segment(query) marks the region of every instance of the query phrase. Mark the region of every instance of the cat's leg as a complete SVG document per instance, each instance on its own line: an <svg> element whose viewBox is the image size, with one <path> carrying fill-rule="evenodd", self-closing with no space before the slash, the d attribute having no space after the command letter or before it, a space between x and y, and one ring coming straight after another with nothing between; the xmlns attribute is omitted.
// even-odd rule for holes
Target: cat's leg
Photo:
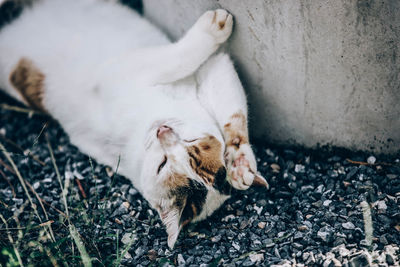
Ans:
<svg viewBox="0 0 400 267"><path fill-rule="evenodd" d="M138 72L141 76L142 70L152 70L144 72L144 78L156 83L167 83L176 81L186 77L192 74L218 49L219 45L226 41L232 32L233 20L232 16L225 10L220 9L213 11L208 11L202 15L181 40L175 43L163 46L150 48L136 52L136 66L138 66Z"/></svg>
<svg viewBox="0 0 400 267"><path fill-rule="evenodd" d="M236 188L242 190L247 189L253 184L263 185L268 187L268 184L264 178L258 174L256 159L249 143L247 120L247 106L246 97L241 83L230 59L228 55L224 54L218 54L207 61L200 69L197 75L197 79L199 84L198 90L198 97L203 105L216 120L224 136L226 146L225 155L225 159L230 183Z"/></svg>

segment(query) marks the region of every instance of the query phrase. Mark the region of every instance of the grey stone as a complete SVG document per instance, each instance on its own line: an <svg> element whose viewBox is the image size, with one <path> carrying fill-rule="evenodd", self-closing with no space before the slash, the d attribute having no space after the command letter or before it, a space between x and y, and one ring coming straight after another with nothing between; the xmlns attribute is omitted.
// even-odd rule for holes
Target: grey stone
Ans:
<svg viewBox="0 0 400 267"><path fill-rule="evenodd" d="M296 242L292 244L293 247L299 250L301 250L303 247L304 246L299 243L296 243Z"/></svg>
<svg viewBox="0 0 400 267"><path fill-rule="evenodd" d="M25 201L22 199L18 198L14 198L12 199L17 206L23 205L21 204Z"/></svg>
<svg viewBox="0 0 400 267"><path fill-rule="evenodd" d="M295 239L293 240L298 240L303 238L303 234L301 232L297 232L295 233L293 238Z"/></svg>
<svg viewBox="0 0 400 267"><path fill-rule="evenodd" d="M320 195L322 195L325 189L325 186L322 184L318 186L314 193Z"/></svg>
<svg viewBox="0 0 400 267"><path fill-rule="evenodd" d="M392 256L393 255L387 254L386 255L386 262L390 265L394 265L395 262Z"/></svg>
<svg viewBox="0 0 400 267"><path fill-rule="evenodd" d="M210 255L203 255L201 258L203 262L208 263L214 258Z"/></svg>
<svg viewBox="0 0 400 267"><path fill-rule="evenodd" d="M388 242L385 236L383 235L379 237L379 242L384 245L388 245Z"/></svg>
<svg viewBox="0 0 400 267"><path fill-rule="evenodd" d="M305 222L304 220L304 225L307 226L310 230L312 227L312 223L310 221L306 220Z"/></svg>
<svg viewBox="0 0 400 267"><path fill-rule="evenodd" d="M217 235L213 237L212 236L211 240L213 243L217 243L221 240L222 236L221 235Z"/></svg>
<svg viewBox="0 0 400 267"><path fill-rule="evenodd" d="M125 202L123 203L115 210L111 216L112 217L118 216L128 213L129 210L128 209L126 204L124 204ZM127 201L126 203L128 203Z"/></svg>
<svg viewBox="0 0 400 267"><path fill-rule="evenodd" d="M304 185L306 186L302 186L301 189L301 190L303 193L306 192L314 190L314 186L312 185Z"/></svg>
<svg viewBox="0 0 400 267"><path fill-rule="evenodd" d="M305 166L300 164L296 164L295 167L295 172L298 173L304 173L305 171Z"/></svg>
<svg viewBox="0 0 400 267"><path fill-rule="evenodd" d="M240 247L236 242L232 242L232 246L238 251L240 251Z"/></svg>
<svg viewBox="0 0 400 267"><path fill-rule="evenodd" d="M255 262L253 262L249 259L246 259L242 264L241 262L241 266L254 266L255 264Z"/></svg>
<svg viewBox="0 0 400 267"><path fill-rule="evenodd" d="M369 158L368 156L367 163L372 164L374 164L376 162L376 158L374 156L370 156Z"/></svg>
<svg viewBox="0 0 400 267"><path fill-rule="evenodd" d="M123 238L122 236L121 242L126 245L130 244L135 241L136 238L137 240L137 235L134 233L124 233Z"/></svg>
<svg viewBox="0 0 400 267"><path fill-rule="evenodd" d="M352 167L350 171L346 176L346 179L349 180L357 173L358 169L357 167Z"/></svg>
<svg viewBox="0 0 400 267"><path fill-rule="evenodd" d="M263 240L263 244L264 244L266 248L270 248L276 245L275 244L272 240L273 239L268 239L270 238Z"/></svg>
<svg viewBox="0 0 400 267"><path fill-rule="evenodd" d="M378 209L379 210L383 212L385 212L387 208L387 206L384 200L379 200L381 201L377 201L375 204Z"/></svg>
<svg viewBox="0 0 400 267"><path fill-rule="evenodd" d="M364 254L362 254L353 258L349 261L349 265L352 267L366 266L370 266L369 263L367 256Z"/></svg>
<svg viewBox="0 0 400 267"><path fill-rule="evenodd" d="M253 253L255 254L250 254L249 257L250 261L256 263L258 263L264 260L264 254L261 253L257 254Z"/></svg>
<svg viewBox="0 0 400 267"><path fill-rule="evenodd" d="M33 184L33 187L36 191L40 186L40 182L36 182Z"/></svg>
<svg viewBox="0 0 400 267"><path fill-rule="evenodd" d="M319 236L323 241L328 242L329 233L324 231L318 231L317 236L318 234L318 238Z"/></svg>
<svg viewBox="0 0 400 267"><path fill-rule="evenodd" d="M349 230L353 230L355 229L355 225L351 222L345 222L347 223L342 223L342 227L345 229Z"/></svg>
<svg viewBox="0 0 400 267"><path fill-rule="evenodd" d="M317 236L322 240L327 243L331 241L333 233L333 228L329 226L324 226L326 227L322 227L317 233Z"/></svg>
<svg viewBox="0 0 400 267"><path fill-rule="evenodd" d="M389 179L393 179L393 180L397 178L399 176L395 174L388 174L386 175Z"/></svg>
<svg viewBox="0 0 400 267"><path fill-rule="evenodd" d="M182 254L178 254L177 258L177 262L179 266L184 266L186 263L185 259L184 259Z"/></svg>
<svg viewBox="0 0 400 267"><path fill-rule="evenodd" d="M135 257L139 258L140 257L145 253L145 251L142 247L138 247L135 251Z"/></svg>

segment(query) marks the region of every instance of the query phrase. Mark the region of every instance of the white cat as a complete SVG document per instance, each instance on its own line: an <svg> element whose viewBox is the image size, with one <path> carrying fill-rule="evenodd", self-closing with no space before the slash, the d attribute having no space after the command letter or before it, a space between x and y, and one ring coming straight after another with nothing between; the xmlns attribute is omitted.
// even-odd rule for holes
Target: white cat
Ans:
<svg viewBox="0 0 400 267"><path fill-rule="evenodd" d="M246 97L229 56L222 53L212 56L218 48L232 33L233 17L225 10L206 11L180 41L171 43L165 35L135 12L118 4L99 0L41 0L24 10L20 16L0 31L0 87L9 94L31 106L49 113L60 123L69 136L72 143L100 162L115 168L120 157L119 171L128 178L158 212L168 232L168 245L172 248L182 227L189 222L201 220L208 216L227 199L232 186L243 191L254 183L268 185L264 178L257 174L256 161L248 140Z"/></svg>

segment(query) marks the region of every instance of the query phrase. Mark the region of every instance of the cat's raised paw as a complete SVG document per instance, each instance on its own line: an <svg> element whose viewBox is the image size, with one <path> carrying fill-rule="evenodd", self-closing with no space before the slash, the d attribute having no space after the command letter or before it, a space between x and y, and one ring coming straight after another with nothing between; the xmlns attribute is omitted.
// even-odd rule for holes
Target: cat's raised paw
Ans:
<svg viewBox="0 0 400 267"><path fill-rule="evenodd" d="M221 9L210 11L205 12L198 20L196 24L208 33L214 37L217 44L221 44L227 40L231 34L233 25L233 19L232 15L225 10Z"/></svg>
<svg viewBox="0 0 400 267"><path fill-rule="evenodd" d="M228 179L233 187L239 190L245 190L254 185L263 186L269 188L267 181L257 172L256 161L255 157L251 148L249 144L242 144L238 149L228 148L226 154L226 158L228 173Z"/></svg>

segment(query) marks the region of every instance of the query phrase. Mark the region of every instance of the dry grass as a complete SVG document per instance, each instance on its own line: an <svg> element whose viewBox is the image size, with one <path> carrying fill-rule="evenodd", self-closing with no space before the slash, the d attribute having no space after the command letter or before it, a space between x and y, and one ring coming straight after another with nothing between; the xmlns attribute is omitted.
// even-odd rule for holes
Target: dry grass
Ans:
<svg viewBox="0 0 400 267"><path fill-rule="evenodd" d="M95 222L100 225L105 219L106 209L99 212L87 212L88 203L84 199L74 204L72 210L69 206L68 199L75 196L69 196L70 179L61 175L55 158L53 149L46 132L47 123L38 134L37 141L43 132L51 161L61 192L60 198L64 207L64 211L59 210L41 198L34 188L22 175L13 159L14 156L23 157L29 160L34 160L43 165L29 153L16 154L8 152L4 145L0 141L0 150L5 159L1 164L13 175L17 177L27 199L20 209L14 212L12 216L7 218L0 213L0 246L4 247L0 251L0 266L81 266L90 267L94 265L107 266L119 266L121 261L132 246L133 242L124 246L119 245L120 236L110 236L114 243L113 247L117 247L116 251L105 256L98 248L104 243L104 239L93 236L93 239L84 239L75 225L79 224L81 230L83 224L89 228ZM59 220L51 219L45 207L54 209L59 215ZM30 220L21 225L18 216L31 212ZM7 176L2 172L2 176L9 184L15 197L15 189ZM0 208L10 209L5 203L0 201ZM110 189L102 201L107 204ZM94 178L93 163L89 159L92 170L92 178ZM100 201L96 193L96 204ZM1 238L4 234L8 241ZM10 222L17 227L10 227ZM57 230L53 229L56 224ZM114 184L114 176L112 184Z"/></svg>

